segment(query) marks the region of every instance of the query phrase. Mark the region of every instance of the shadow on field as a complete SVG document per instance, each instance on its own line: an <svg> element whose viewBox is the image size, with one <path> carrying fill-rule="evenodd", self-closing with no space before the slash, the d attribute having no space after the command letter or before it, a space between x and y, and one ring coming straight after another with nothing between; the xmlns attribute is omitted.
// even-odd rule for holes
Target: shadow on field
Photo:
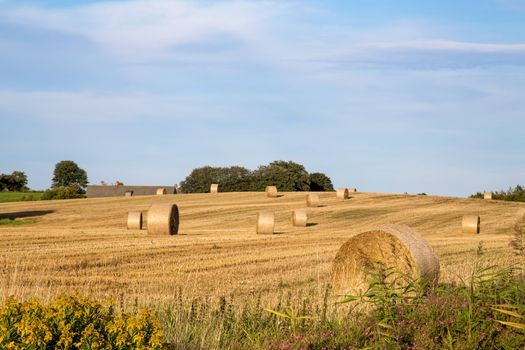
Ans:
<svg viewBox="0 0 525 350"><path fill-rule="evenodd" d="M30 217L43 216L49 214L54 213L54 210L37 210L33 211L24 211L20 212L4 213L0 213L0 219L13 219Z"/></svg>
<svg viewBox="0 0 525 350"><path fill-rule="evenodd" d="M306 227L311 227L316 226L319 224L317 223L308 223L307 222Z"/></svg>

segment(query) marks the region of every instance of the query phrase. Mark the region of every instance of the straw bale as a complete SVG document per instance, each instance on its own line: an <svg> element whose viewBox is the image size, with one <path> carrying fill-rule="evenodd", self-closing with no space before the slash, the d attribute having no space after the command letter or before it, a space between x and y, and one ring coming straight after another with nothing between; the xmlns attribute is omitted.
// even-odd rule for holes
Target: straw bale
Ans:
<svg viewBox="0 0 525 350"><path fill-rule="evenodd" d="M129 197L133 196L133 191L126 191L125 193L125 197Z"/></svg>
<svg viewBox="0 0 525 350"><path fill-rule="evenodd" d="M311 193L306 196L306 205L309 207L315 207L319 206L320 201L319 199L319 195L314 193Z"/></svg>
<svg viewBox="0 0 525 350"><path fill-rule="evenodd" d="M349 188L349 192L352 193L356 193L357 191L357 189L355 188Z"/></svg>
<svg viewBox="0 0 525 350"><path fill-rule="evenodd" d="M259 234L273 234L274 232L274 213L272 212L260 212L258 215L257 220L256 233Z"/></svg>
<svg viewBox="0 0 525 350"><path fill-rule="evenodd" d="M165 195L167 193L165 188L158 188L156 191L156 195Z"/></svg>
<svg viewBox="0 0 525 350"><path fill-rule="evenodd" d="M348 199L349 197L349 190L346 188L338 188L336 194L337 198L344 199Z"/></svg>
<svg viewBox="0 0 525 350"><path fill-rule="evenodd" d="M370 273L374 267L386 270L386 281L394 282L388 276L392 278L404 275L433 284L437 283L439 276L439 259L428 243L417 233L409 227L404 225L382 225L371 231L365 232L353 237L341 246L334 260L332 268L332 284L336 295L354 295L366 292L372 277ZM399 277L395 282L399 287L408 282ZM387 274L391 271L395 274Z"/></svg>
<svg viewBox="0 0 525 350"><path fill-rule="evenodd" d="M521 208L523 209L519 209L516 216L516 223L519 227L524 226L525 226L525 208Z"/></svg>
<svg viewBox="0 0 525 350"><path fill-rule="evenodd" d="M492 200L493 198L493 193L491 192L485 192L484 195L484 199L487 200Z"/></svg>
<svg viewBox="0 0 525 350"><path fill-rule="evenodd" d="M141 230L142 229L143 221L143 216L141 211L131 211L133 212L128 212L127 225L127 229L137 230Z"/></svg>
<svg viewBox="0 0 525 350"><path fill-rule="evenodd" d="M463 217L462 222L462 229L463 233L474 234L479 234L480 232L480 216L478 215L467 215Z"/></svg>
<svg viewBox="0 0 525 350"><path fill-rule="evenodd" d="M161 204L152 204L148 212L147 216L148 230L148 234L169 235L174 235L178 233L179 223L179 213L178 208L176 204L163 203Z"/></svg>
<svg viewBox="0 0 525 350"><path fill-rule="evenodd" d="M216 184L211 184L210 189L210 193L218 193L218 186L220 185Z"/></svg>
<svg viewBox="0 0 525 350"><path fill-rule="evenodd" d="M292 222L293 226L307 227L307 214L305 210L295 209L297 210L293 210L292 215Z"/></svg>
<svg viewBox="0 0 525 350"><path fill-rule="evenodd" d="M278 196L278 191L276 186L267 186L265 190L267 197L272 198L274 198Z"/></svg>

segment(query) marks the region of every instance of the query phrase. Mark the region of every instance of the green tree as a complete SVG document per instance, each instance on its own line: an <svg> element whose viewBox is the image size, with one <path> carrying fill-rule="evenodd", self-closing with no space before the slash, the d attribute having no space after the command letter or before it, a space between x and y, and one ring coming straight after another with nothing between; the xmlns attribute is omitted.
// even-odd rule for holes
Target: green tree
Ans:
<svg viewBox="0 0 525 350"><path fill-rule="evenodd" d="M303 165L290 161L284 161L280 160L272 162L268 165L259 167L254 173L254 190L261 191L268 185L276 185L279 191L308 191L310 188L310 177Z"/></svg>
<svg viewBox="0 0 525 350"><path fill-rule="evenodd" d="M231 192L246 191L250 190L252 174L250 170L239 166L225 167L218 167L204 166L193 170L180 184L179 189L181 192L188 193L204 193L209 192L211 183L219 183L219 191L224 192Z"/></svg>
<svg viewBox="0 0 525 350"><path fill-rule="evenodd" d="M328 176L323 173L322 173L316 172L318 173L311 173L310 176L310 191L334 191L334 188L331 180Z"/></svg>
<svg viewBox="0 0 525 350"><path fill-rule="evenodd" d="M24 172L20 171L13 171L13 174L0 174L0 192L5 190L10 191L24 191L28 190L27 185L28 181L27 176Z"/></svg>
<svg viewBox="0 0 525 350"><path fill-rule="evenodd" d="M68 160L58 162L55 166L55 169L53 175L52 184L52 188L68 186L75 185L79 188L81 192L87 187L88 181L87 174L85 170L80 168L74 161Z"/></svg>

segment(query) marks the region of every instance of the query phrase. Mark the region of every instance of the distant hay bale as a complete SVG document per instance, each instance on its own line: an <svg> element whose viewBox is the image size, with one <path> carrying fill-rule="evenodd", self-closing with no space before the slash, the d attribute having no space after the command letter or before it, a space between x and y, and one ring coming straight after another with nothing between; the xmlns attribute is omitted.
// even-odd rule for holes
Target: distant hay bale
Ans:
<svg viewBox="0 0 525 350"><path fill-rule="evenodd" d="M349 188L349 192L352 193L356 193L357 191L357 189L355 188Z"/></svg>
<svg viewBox="0 0 525 350"><path fill-rule="evenodd" d="M337 198L344 199L348 199L349 197L349 190L346 188L338 188L336 194Z"/></svg>
<svg viewBox="0 0 525 350"><path fill-rule="evenodd" d="M141 211L131 211L133 212L128 212L127 225L127 229L132 230L140 230L142 229L143 221L143 216Z"/></svg>
<svg viewBox="0 0 525 350"><path fill-rule="evenodd" d="M278 196L278 191L276 186L266 186L265 193L266 191L266 196L270 198L274 198Z"/></svg>
<svg viewBox="0 0 525 350"><path fill-rule="evenodd" d="M401 275L408 276L417 280L422 280L431 284L437 283L439 276L439 259L429 244L422 237L409 227L404 225L382 225L371 231L365 232L353 237L341 246L334 260L332 268L332 283L335 293L339 295L356 295L366 292L373 277L370 274L375 266L380 272L386 270L386 282L394 282L392 279ZM395 281L396 285L401 286L408 281L399 278ZM393 271L393 275L388 273Z"/></svg>
<svg viewBox="0 0 525 350"><path fill-rule="evenodd" d="M478 215L467 215L463 217L462 222L462 229L463 233L472 234L479 234L480 232L480 216Z"/></svg>
<svg viewBox="0 0 525 350"><path fill-rule="evenodd" d="M173 188L173 194L177 194L178 192L178 190L177 185L174 185Z"/></svg>
<svg viewBox="0 0 525 350"><path fill-rule="evenodd" d="M158 188L156 191L156 195L166 195L167 193L166 189L164 188Z"/></svg>
<svg viewBox="0 0 525 350"><path fill-rule="evenodd" d="M493 193L491 192L485 192L484 195L484 199L487 200L492 200L493 198Z"/></svg>
<svg viewBox="0 0 525 350"><path fill-rule="evenodd" d="M523 208L518 210L516 218L516 226L517 224L519 228L520 227L525 226L525 208Z"/></svg>
<svg viewBox="0 0 525 350"><path fill-rule="evenodd" d="M258 234L273 234L274 232L274 213L272 212L260 212L258 215L257 219L256 232Z"/></svg>
<svg viewBox="0 0 525 350"><path fill-rule="evenodd" d="M297 210L293 210L292 215L292 222L293 226L304 227L308 226L307 225L307 214L305 210L295 209Z"/></svg>
<svg viewBox="0 0 525 350"><path fill-rule="evenodd" d="M314 193L311 193L306 196L306 205L309 207L318 207L320 202L319 195Z"/></svg>
<svg viewBox="0 0 525 350"><path fill-rule="evenodd" d="M170 204L163 203L161 204L154 204L149 208L147 216L148 230L148 234L161 235L174 235L178 233L179 223L179 213L178 208L176 204Z"/></svg>
<svg viewBox="0 0 525 350"><path fill-rule="evenodd" d="M126 191L125 193L125 197L132 197L133 195L133 191Z"/></svg>
<svg viewBox="0 0 525 350"><path fill-rule="evenodd" d="M216 184L211 184L210 189L210 193L218 193L218 186L220 185Z"/></svg>

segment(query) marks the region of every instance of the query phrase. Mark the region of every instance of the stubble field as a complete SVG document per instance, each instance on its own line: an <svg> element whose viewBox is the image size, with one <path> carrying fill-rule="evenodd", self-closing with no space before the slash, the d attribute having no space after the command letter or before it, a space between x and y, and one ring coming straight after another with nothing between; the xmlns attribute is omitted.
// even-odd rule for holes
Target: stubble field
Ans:
<svg viewBox="0 0 525 350"><path fill-rule="evenodd" d="M284 193L278 198L266 198L265 193L221 193L217 194L181 194L175 195L10 203L0 204L0 217L39 218L36 223L14 226L0 225L0 296L2 300L11 295L24 299L36 296L47 302L58 294L76 292L101 300L110 297L121 300L123 307L133 304L156 305L179 298L210 298L233 295L237 296L264 295L266 299L278 298L285 293L308 290L322 296L330 279L331 263L341 245L352 236L381 224L406 224L416 229L437 252L441 263L441 281L449 282L468 277L476 263L482 259L485 265L508 266L518 261L509 247L516 211L525 205L517 203L441 197L359 193L344 201L337 199L334 193L320 193L322 207L308 208L310 226L300 228L290 225L291 210L305 207L305 193ZM176 203L179 207L181 223L178 236L149 236L146 231L130 231L126 229L127 211L146 210L151 204L161 202ZM277 235L255 235L256 214L264 210L275 211ZM470 235L461 233L461 217L467 214L481 214L481 235ZM480 241L483 246L481 259L477 253Z"/></svg>

